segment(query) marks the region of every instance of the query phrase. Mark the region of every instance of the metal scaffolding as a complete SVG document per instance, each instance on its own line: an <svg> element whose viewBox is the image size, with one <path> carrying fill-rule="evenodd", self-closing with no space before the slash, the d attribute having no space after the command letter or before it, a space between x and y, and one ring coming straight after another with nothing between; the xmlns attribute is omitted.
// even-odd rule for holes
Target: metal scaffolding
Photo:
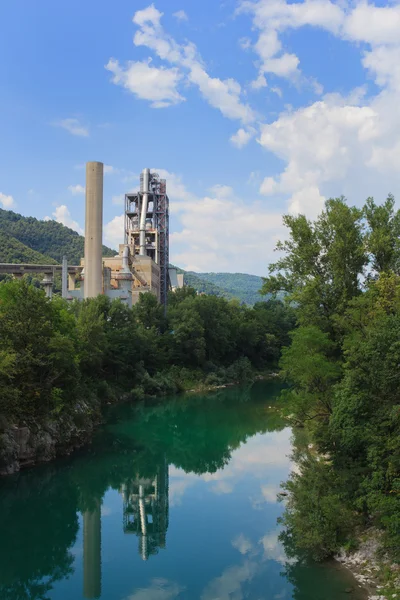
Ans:
<svg viewBox="0 0 400 600"><path fill-rule="evenodd" d="M140 192L125 194L125 244L129 245L133 258L142 255L150 257L159 267L160 272L159 279L159 300L162 305L166 306L169 283L168 267L169 263L169 201L166 191L166 180L161 178L157 173L151 173L149 169L145 169L142 173L140 179Z"/></svg>

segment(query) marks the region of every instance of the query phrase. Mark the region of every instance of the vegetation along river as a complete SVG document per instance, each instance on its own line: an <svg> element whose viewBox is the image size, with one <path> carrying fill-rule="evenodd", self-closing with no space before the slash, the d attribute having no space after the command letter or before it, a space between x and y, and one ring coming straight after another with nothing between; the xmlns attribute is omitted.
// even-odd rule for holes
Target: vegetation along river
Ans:
<svg viewBox="0 0 400 600"><path fill-rule="evenodd" d="M98 433L90 447L74 456L0 480L0 599L5 600L75 600L83 598L100 598L106 600L229 600L254 599L339 600L345 598L360 600L365 597L350 574L334 563L320 564L289 558L280 540L277 520L285 507L276 498L281 480L285 480L293 467L290 460L292 432L279 417L276 398L278 387L275 383L258 383L250 389L229 389L205 396L181 397L139 405L114 408L107 416L107 423Z"/></svg>

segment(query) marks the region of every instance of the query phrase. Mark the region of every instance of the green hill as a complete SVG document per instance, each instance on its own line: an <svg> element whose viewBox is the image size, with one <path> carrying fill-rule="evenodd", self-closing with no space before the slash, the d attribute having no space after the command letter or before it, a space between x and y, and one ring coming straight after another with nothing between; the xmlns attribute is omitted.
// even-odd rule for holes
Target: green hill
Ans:
<svg viewBox="0 0 400 600"><path fill-rule="evenodd" d="M31 262L39 264L50 263L52 258L56 263L61 263L63 255L67 255L68 263L78 265L84 254L84 237L71 229L53 220L45 221L30 217L25 217L12 211L0 209L0 234L6 235L6 240L0 243L0 262ZM103 245L103 256L115 256L115 251ZM13 259L11 247L18 241L21 245L16 248L16 253ZM16 260L18 256L25 256L27 257ZM29 250L36 254L29 254Z"/></svg>
<svg viewBox="0 0 400 600"><path fill-rule="evenodd" d="M12 211L0 209L0 262L8 263L61 264L63 254L67 256L69 264L80 264L80 260L84 253L84 237L67 227L55 221L45 221L30 217L25 217ZM194 288L199 292L231 299L236 298L240 301L250 305L263 299L258 293L262 283L262 278L253 275L222 273L201 273L187 272L178 268L178 272L185 274L185 283ZM103 245L103 256L115 256L115 251Z"/></svg>
<svg viewBox="0 0 400 600"><path fill-rule="evenodd" d="M44 264L56 264L55 260L40 253L30 248L13 237L0 230L0 262L11 263L21 263Z"/></svg>

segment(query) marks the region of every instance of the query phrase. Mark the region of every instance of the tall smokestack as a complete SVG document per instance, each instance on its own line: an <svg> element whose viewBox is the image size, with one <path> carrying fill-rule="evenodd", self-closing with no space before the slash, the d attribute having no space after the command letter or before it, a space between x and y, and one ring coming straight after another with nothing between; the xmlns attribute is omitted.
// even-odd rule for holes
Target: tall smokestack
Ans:
<svg viewBox="0 0 400 600"><path fill-rule="evenodd" d="M103 211L103 163L99 162L88 162L86 165L86 200L85 223L85 270L84 293L84 298L92 298L102 293L103 289L102 280L102 233Z"/></svg>
<svg viewBox="0 0 400 600"><path fill-rule="evenodd" d="M149 188L150 178L150 169L147 168L143 170L143 189L142 204L139 227L140 231L139 237L140 245L140 249L139 253L142 257L146 255L146 219L148 207Z"/></svg>

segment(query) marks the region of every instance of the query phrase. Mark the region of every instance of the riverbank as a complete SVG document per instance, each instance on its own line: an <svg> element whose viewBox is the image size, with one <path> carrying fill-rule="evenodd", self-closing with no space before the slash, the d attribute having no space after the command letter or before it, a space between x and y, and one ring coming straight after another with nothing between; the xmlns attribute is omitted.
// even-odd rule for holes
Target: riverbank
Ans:
<svg viewBox="0 0 400 600"><path fill-rule="evenodd" d="M67 456L90 442L96 428L102 421L101 411L84 402L79 402L72 413L64 414L55 419L49 419L39 423L33 420L27 421L19 426L3 424L0 434L0 476L12 475L23 469L51 461L62 456Z"/></svg>
<svg viewBox="0 0 400 600"><path fill-rule="evenodd" d="M103 422L101 403L79 401L72 412L62 414L53 419L49 419L39 422L34 420L22 421L21 425L0 423L0 476L12 475L23 469L54 460L61 457L70 455L76 450L90 443L97 427ZM204 394L240 385L243 381L231 381L218 385L212 385L205 378L195 386L187 390L182 382L181 388L181 395ZM146 398L166 396L165 391L156 389L153 394L119 394L110 404L119 404L129 401L140 401ZM249 383L256 381L265 381L275 378L278 374L273 371L263 373L253 373L247 381Z"/></svg>
<svg viewBox="0 0 400 600"><path fill-rule="evenodd" d="M375 528L370 528L360 532L357 540L358 546L356 551L347 551L342 549L335 559L349 570L360 584L367 589L369 596L369 600L387 600L399 597L400 589L400 565L393 563L387 554L382 554L382 531Z"/></svg>

